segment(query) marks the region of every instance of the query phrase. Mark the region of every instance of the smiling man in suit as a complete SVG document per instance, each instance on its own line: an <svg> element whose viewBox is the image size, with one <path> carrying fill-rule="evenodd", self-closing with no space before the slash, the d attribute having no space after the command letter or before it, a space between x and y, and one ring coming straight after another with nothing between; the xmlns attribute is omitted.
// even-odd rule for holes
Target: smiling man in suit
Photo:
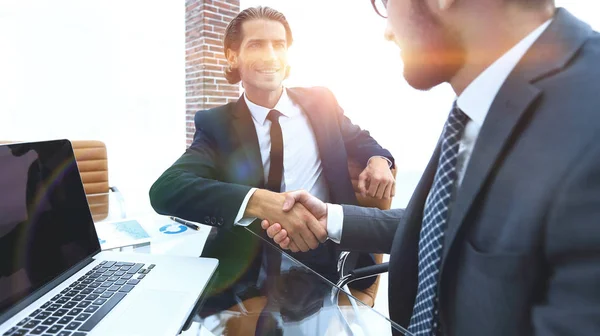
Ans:
<svg viewBox="0 0 600 336"><path fill-rule="evenodd" d="M268 270L267 264L278 263L281 257L261 251L260 243L241 227L248 225L259 234L264 234L258 222L251 224L256 218L285 222L298 240L299 249L305 251L292 256L332 281L338 280L336 267L339 253L336 245L331 242L318 246L326 235L324 228L318 233L319 226L312 214L300 206L288 213L282 211L284 197L280 192L304 188L323 200L346 204L358 204L348 170L348 159L359 163L364 169L360 176L359 187L363 193L376 198L391 198L394 194L395 182L391 170L394 161L390 153L379 145L368 133L352 123L344 114L331 92L323 88L285 88L282 83L288 74L287 51L293 40L289 24L282 14L266 6L245 9L228 25L224 38L224 50L229 66L225 75L230 84L242 82L245 92L237 102L199 112L195 116L196 131L192 145L154 184L150 191L151 202L157 212L211 225L217 228L216 236L206 243L203 254L220 260L218 285L221 292L217 309L222 309L234 304L236 295L243 300L248 284L262 287L269 272L291 266L282 264ZM372 256L365 254L357 260L365 264L373 263ZM358 289L369 287L372 281L357 285Z"/></svg>
<svg viewBox="0 0 600 336"><path fill-rule="evenodd" d="M384 211L349 206L327 205L303 191L288 194L286 210L298 202L312 211L329 234L344 249L391 254L389 266L389 312L392 319L416 335L598 335L600 331L600 35L562 8L556 9L552 0L372 0L375 9L388 20L387 37L401 46L405 79L416 89L427 89L444 82L450 83L457 96L436 149L406 209ZM268 234L285 248L292 242L279 225L262 223Z"/></svg>

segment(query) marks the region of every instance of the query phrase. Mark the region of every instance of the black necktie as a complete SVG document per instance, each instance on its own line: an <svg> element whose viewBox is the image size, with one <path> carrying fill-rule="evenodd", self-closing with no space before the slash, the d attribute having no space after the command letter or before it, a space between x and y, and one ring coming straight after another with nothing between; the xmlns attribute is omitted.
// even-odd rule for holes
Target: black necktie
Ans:
<svg viewBox="0 0 600 336"><path fill-rule="evenodd" d="M276 110L271 110L266 118L271 121L270 136L271 140L270 161L270 166L268 178L266 185L266 189L275 192L280 192L283 174L283 140L281 127L279 122L279 118L282 114ZM272 246L266 246L266 251L267 289L272 287L276 279L279 277L281 261L281 252L276 248ZM268 239L263 229L263 235Z"/></svg>
<svg viewBox="0 0 600 336"><path fill-rule="evenodd" d="M283 174L283 143L282 132L279 120L281 113L276 110L271 110L266 118L271 121L270 136L271 140L270 161L270 167L269 174L266 186L267 189L274 192L281 192L281 185Z"/></svg>

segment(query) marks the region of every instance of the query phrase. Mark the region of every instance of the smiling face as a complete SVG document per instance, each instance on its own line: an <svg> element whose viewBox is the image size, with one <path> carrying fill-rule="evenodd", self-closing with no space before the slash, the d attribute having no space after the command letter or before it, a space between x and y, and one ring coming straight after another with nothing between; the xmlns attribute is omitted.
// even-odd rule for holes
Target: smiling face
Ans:
<svg viewBox="0 0 600 336"><path fill-rule="evenodd" d="M238 70L243 84L246 91L251 91L270 92L277 91L282 87L282 83L286 76L288 65L288 44L285 27L280 22L266 19L256 19L247 21L242 24L242 38L238 52L231 49L227 50L227 59L231 67Z"/></svg>

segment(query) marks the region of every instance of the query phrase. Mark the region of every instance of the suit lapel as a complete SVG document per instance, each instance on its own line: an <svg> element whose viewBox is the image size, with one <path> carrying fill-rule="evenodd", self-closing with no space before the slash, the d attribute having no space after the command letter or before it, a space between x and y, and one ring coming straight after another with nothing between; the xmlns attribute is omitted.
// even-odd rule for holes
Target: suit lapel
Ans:
<svg viewBox="0 0 600 336"><path fill-rule="evenodd" d="M531 83L539 79L557 72L564 68L591 34L591 28L572 16L565 9L558 9L552 23L531 48L511 73L499 91L490 109L481 129L466 170L466 174L453 202L446 232L442 262L444 263L455 239L477 197L484 197L480 193L492 171L501 165L503 155L517 135L516 127L532 103L543 93Z"/></svg>
<svg viewBox="0 0 600 336"><path fill-rule="evenodd" d="M344 143L336 115L338 106L330 97L315 91L302 88L287 89L288 97L298 104L310 123L317 145L323 169L323 173L329 189L330 202L342 204L351 204L356 205L357 201L351 181L348 169L348 158L343 149Z"/></svg>
<svg viewBox="0 0 600 336"><path fill-rule="evenodd" d="M262 188L265 184L264 177L264 170L261 157L259 144L254 124L249 110L242 95L238 100L234 107L232 122L233 127L239 139L239 143L234 148L237 153L233 153L233 155L245 155L247 160L242 160L236 161L246 166L238 170L246 175L242 179L249 181L255 181L254 186Z"/></svg>
<svg viewBox="0 0 600 336"><path fill-rule="evenodd" d="M445 236L443 260L447 254L452 243L474 201L492 170L500 164L502 153L509 143L515 128L530 105L540 93L537 89L526 82L513 76L511 79L507 80L497 96L489 111L485 121L481 129L470 159L463 182L456 193L456 197L452 205Z"/></svg>
<svg viewBox="0 0 600 336"><path fill-rule="evenodd" d="M330 120L334 114L324 109L331 108L329 104L325 104L314 99L308 99L305 94L298 89L287 89L288 95L295 103L299 105L307 117L313 130L319 151L321 154L330 152L329 149L330 144L335 144L342 140L339 133L334 133L329 130L333 127L329 125L335 125L336 121L334 120ZM327 155L321 155L321 161L327 160ZM337 134L338 139L334 138Z"/></svg>

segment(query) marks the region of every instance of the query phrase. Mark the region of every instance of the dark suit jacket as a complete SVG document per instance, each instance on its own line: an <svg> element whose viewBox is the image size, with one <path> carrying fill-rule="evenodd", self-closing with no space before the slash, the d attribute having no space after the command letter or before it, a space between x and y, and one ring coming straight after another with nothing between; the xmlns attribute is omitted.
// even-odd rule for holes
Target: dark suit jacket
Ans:
<svg viewBox="0 0 600 336"><path fill-rule="evenodd" d="M259 254L260 244L242 228L234 226L234 220L245 196L252 187L265 188L264 174L256 132L251 115L242 96L237 102L195 113L196 131L192 145L154 184L149 192L152 205L157 212L207 224L219 228L215 237L206 243L203 255L218 258L220 262L218 284L226 288L244 278L252 282L257 278L260 262ZM376 154L393 160L391 154L380 146L367 132L354 125L344 115L331 92L323 88L288 88L288 96L299 105L307 116L314 132L322 163L324 176L330 192L330 201L345 204L357 204L349 174L347 162L350 157L366 166L368 159ZM293 256L331 280L337 280L336 264L339 252L331 242L314 251L297 254ZM251 225L256 230L260 230L258 221Z"/></svg>
<svg viewBox="0 0 600 336"><path fill-rule="evenodd" d="M446 230L438 292L441 321L445 335L600 335L600 35L563 9L559 9L549 27L531 48L507 79L495 99L479 134L461 186L456 192ZM373 252L391 252L389 276L390 318L406 328L409 324L417 288L418 241L425 199L431 187L439 156L438 146L406 209L385 212L351 207L344 207L344 224L341 241L345 248Z"/></svg>

